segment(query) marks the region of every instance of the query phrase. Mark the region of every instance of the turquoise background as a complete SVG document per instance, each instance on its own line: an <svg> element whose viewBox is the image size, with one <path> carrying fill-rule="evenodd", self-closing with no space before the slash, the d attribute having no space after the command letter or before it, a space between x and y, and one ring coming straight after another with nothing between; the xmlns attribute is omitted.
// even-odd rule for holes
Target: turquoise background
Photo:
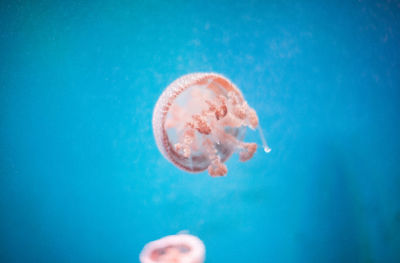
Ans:
<svg viewBox="0 0 400 263"><path fill-rule="evenodd" d="M0 9L0 262L138 262L138 255L147 242L185 229L202 239L207 247L207 263L228 262L400 262L400 106L400 1L113 1L1 1ZM225 178L212 178L205 173L190 174L178 169L164 159L156 147L151 128L152 110L160 94L169 83L186 73L209 71L224 74L240 87L249 103L257 112L272 150L268 155L260 151L248 162L240 163L236 154L227 162L229 173ZM260 142L257 133L249 131L245 140Z"/></svg>

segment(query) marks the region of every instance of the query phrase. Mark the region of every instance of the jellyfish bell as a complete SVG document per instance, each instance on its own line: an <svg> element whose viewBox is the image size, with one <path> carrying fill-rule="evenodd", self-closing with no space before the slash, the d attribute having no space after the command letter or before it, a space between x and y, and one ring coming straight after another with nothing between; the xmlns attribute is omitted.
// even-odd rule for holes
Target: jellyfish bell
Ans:
<svg viewBox="0 0 400 263"><path fill-rule="evenodd" d="M180 77L169 85L161 95L156 104L153 114L153 131L158 148L163 155L176 166L186 171L193 172L200 172L207 169L210 176L222 176L227 174L228 169L224 163L236 150L239 154L239 160L244 161L250 160L257 149L257 144L243 142L246 128L259 129L265 153L270 151L265 141L262 131L259 127L259 121L256 112L248 105L239 89L229 80L221 75L213 73L194 73Z"/></svg>
<svg viewBox="0 0 400 263"><path fill-rule="evenodd" d="M192 235L186 234L178 234L164 237L158 240L153 241L147 244L143 249L140 255L140 262L143 263L203 263L205 255L205 247L202 241L198 238Z"/></svg>

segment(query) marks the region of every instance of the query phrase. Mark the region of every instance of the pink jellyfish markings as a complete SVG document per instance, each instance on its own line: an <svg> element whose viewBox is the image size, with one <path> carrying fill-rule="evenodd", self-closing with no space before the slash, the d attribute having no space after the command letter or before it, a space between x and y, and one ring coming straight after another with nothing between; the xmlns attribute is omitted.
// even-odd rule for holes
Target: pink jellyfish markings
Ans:
<svg viewBox="0 0 400 263"><path fill-rule="evenodd" d="M153 131L158 148L165 158L181 169L190 172L200 172L207 169L209 174L214 177L227 175L228 168L224 163L235 151L239 153L239 159L244 162L251 159L257 148L257 144L243 142L244 135L247 127L254 129L258 128L265 152L271 151L265 141L256 112L248 105L239 89L229 80L221 75L213 73L194 73L180 77L169 85L161 95L156 104L153 114Z"/></svg>
<svg viewBox="0 0 400 263"><path fill-rule="evenodd" d="M153 241L147 244L143 249L140 255L140 262L143 263L203 263L205 256L205 247L202 241L198 238L192 235L186 234L178 234L164 237L158 240Z"/></svg>

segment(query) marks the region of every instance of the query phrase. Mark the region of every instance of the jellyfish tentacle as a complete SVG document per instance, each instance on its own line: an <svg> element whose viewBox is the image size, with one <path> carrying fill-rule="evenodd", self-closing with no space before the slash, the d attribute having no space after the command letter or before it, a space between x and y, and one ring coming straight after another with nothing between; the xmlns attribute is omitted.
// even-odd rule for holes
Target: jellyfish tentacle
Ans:
<svg viewBox="0 0 400 263"><path fill-rule="evenodd" d="M244 162L247 161L252 158L257 149L257 144L255 143L249 143L243 142L237 139L237 138L221 129L215 128L216 133L216 137L223 141L227 141L234 145L235 147L239 152L239 157L240 161Z"/></svg>
<svg viewBox="0 0 400 263"><path fill-rule="evenodd" d="M252 158L257 149L257 144L255 143L243 143L242 149L239 154L239 157L240 161L244 162L247 161Z"/></svg>
<svg viewBox="0 0 400 263"><path fill-rule="evenodd" d="M269 147L265 138L261 127L259 125L258 128L259 133L262 143L264 151L267 153L271 152L271 148Z"/></svg>
<svg viewBox="0 0 400 263"><path fill-rule="evenodd" d="M208 121L206 116L202 115L200 115L196 114L192 116L193 121L194 119L196 129L199 133L207 135L211 133L211 128Z"/></svg>
<svg viewBox="0 0 400 263"><path fill-rule="evenodd" d="M247 107L248 125L252 130L256 129L259 123L258 117L254 109L253 109L248 106Z"/></svg>
<svg viewBox="0 0 400 263"><path fill-rule="evenodd" d="M256 113L253 109L249 107L245 101L240 101L235 93L230 92L228 95L228 102L224 96L220 95L217 98L217 103L206 101L209 106L209 113L215 112L215 118L209 120L208 124L212 127L212 132L213 138L217 138L218 142L223 142L227 141L234 145L234 146L239 152L239 159L244 162L252 158L257 149L257 143L250 143L242 142L232 135L225 131L223 127L229 126L232 127L249 126L252 128L258 127L258 118ZM218 116L218 111L227 120L223 120L224 125L218 125L217 123L222 121ZM226 103L230 103L233 108L233 113L229 113Z"/></svg>
<svg viewBox="0 0 400 263"><path fill-rule="evenodd" d="M217 149L215 147L213 143L209 138L204 141L204 145L209 155L210 160L210 164L208 167L208 171L211 176L215 177L219 176L223 176L227 174L227 166L223 163L221 162L220 158L217 153Z"/></svg>
<svg viewBox="0 0 400 263"><path fill-rule="evenodd" d="M252 130L256 129L259 123L257 114L256 114L255 110L250 107L245 100L240 100L240 99L237 94L233 93L234 92L229 92L228 95L228 104L230 105L233 115L240 120L242 120L242 125L249 126Z"/></svg>
<svg viewBox="0 0 400 263"><path fill-rule="evenodd" d="M176 143L174 146L176 151L181 152L182 152L184 157L187 158L191 155L191 149L194 142L195 137L195 133L193 129L190 126L190 124L187 124L187 128L184 133L181 139L179 141L181 142Z"/></svg>

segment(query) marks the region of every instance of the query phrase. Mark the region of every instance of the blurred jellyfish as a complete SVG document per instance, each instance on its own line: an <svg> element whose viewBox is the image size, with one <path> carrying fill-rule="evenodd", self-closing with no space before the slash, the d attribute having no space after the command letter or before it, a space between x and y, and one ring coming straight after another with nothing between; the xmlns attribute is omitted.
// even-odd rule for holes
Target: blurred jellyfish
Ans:
<svg viewBox="0 0 400 263"><path fill-rule="evenodd" d="M178 234L164 237L158 240L153 241L145 245L140 255L140 262L143 263L203 263L205 256L205 247L202 241L198 238L194 236L187 234Z"/></svg>
<svg viewBox="0 0 400 263"><path fill-rule="evenodd" d="M162 154L177 167L190 172L200 172L208 169L208 173L212 176L225 176L228 170L224 163L235 151L239 152L239 160L244 161L251 159L257 148L257 144L243 142L244 135L247 127L254 129L258 127L265 153L271 150L267 145L261 130L258 126L259 123L257 114L246 102L240 90L229 80L221 75L213 73L195 73L182 76L169 85L157 101L153 114L153 131L157 145Z"/></svg>

